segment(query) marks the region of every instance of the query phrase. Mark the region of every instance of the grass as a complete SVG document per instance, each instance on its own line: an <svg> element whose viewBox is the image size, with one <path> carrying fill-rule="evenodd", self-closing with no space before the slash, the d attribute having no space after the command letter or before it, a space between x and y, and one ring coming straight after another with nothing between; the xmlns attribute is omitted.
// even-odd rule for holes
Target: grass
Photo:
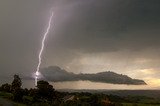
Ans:
<svg viewBox="0 0 160 106"><path fill-rule="evenodd" d="M0 92L0 97L9 99L13 98L13 94L12 93Z"/></svg>
<svg viewBox="0 0 160 106"><path fill-rule="evenodd" d="M9 99L12 99L13 98L13 94L12 93L0 92L0 98L3 98L7 101L11 103L13 103L14 106L26 106L26 105L19 103L14 102ZM2 106L4 105L0 103L0 106Z"/></svg>
<svg viewBox="0 0 160 106"><path fill-rule="evenodd" d="M159 104L155 105L151 104L147 104L135 103L123 103L123 106L160 106Z"/></svg>
<svg viewBox="0 0 160 106"><path fill-rule="evenodd" d="M13 102L14 106L27 106L24 104L18 103L14 103Z"/></svg>

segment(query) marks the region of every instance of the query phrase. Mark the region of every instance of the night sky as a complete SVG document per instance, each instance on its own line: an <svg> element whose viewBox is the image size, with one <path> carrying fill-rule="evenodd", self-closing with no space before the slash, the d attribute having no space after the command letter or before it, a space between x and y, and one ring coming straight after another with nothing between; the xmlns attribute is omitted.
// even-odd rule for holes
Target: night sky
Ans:
<svg viewBox="0 0 160 106"><path fill-rule="evenodd" d="M42 67L53 66L58 66L70 72L79 73L95 73L109 70L120 74L124 74L134 78L142 79L148 83L148 88L160 88L160 47L160 0L1 0L0 4L0 79L10 77L14 74L29 75L35 72L38 61L38 54L40 47L42 37L47 26L51 8L54 10L54 16L52 22L51 29L45 43L45 49L43 53L43 58ZM101 84L99 88L106 85ZM88 82L86 86L89 86Z"/></svg>

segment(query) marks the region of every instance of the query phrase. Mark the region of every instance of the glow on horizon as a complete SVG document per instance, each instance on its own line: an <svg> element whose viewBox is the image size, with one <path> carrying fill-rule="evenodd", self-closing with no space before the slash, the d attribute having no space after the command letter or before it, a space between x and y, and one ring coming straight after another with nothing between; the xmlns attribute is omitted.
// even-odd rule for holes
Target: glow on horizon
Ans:
<svg viewBox="0 0 160 106"><path fill-rule="evenodd" d="M53 16L53 12L52 10L51 15L49 19L48 26L43 36L42 43L41 42L41 47L38 58L39 59L38 63L35 74L35 87L37 85L37 81L39 77L40 73L41 72L39 72L42 61L42 54L44 49L45 43L45 41L50 29Z"/></svg>

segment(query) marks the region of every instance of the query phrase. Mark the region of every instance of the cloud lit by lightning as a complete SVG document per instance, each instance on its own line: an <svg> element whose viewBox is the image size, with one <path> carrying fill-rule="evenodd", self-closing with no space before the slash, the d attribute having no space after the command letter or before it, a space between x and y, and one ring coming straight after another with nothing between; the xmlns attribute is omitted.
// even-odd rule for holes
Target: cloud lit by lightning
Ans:
<svg viewBox="0 0 160 106"><path fill-rule="evenodd" d="M46 38L48 34L51 27L51 24L53 16L53 12L52 10L51 15L49 19L48 26L43 36L42 43L41 42L41 47L38 58L39 58L38 64L37 67L35 74L35 85L37 85L37 81L40 74L40 72L39 72L42 61L42 54L44 49L45 43Z"/></svg>

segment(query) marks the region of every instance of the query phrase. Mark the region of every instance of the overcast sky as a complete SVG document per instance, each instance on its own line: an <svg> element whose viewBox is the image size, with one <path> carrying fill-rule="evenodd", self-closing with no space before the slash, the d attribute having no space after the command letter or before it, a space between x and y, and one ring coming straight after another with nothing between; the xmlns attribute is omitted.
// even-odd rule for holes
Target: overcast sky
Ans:
<svg viewBox="0 0 160 106"><path fill-rule="evenodd" d="M93 73L110 70L121 74L125 74L133 78L137 78L145 80L151 87L158 87L160 84L160 45L160 0L1 0L0 3L0 71L0 77L3 77L17 73L20 74L30 74L35 72L38 61L38 54L40 47L42 37L47 26L51 8L54 10L54 16L52 22L51 29L45 43L45 50L43 53L43 60L42 67L46 67L52 65L56 65L67 70L68 71L76 73Z"/></svg>

